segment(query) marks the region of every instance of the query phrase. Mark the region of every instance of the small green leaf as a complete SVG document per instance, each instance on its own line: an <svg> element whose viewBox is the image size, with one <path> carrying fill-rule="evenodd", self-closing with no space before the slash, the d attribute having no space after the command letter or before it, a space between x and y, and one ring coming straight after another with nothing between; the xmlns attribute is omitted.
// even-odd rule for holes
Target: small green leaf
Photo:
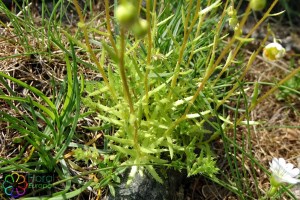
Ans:
<svg viewBox="0 0 300 200"><path fill-rule="evenodd" d="M107 135L105 135L106 138L113 141L117 142L123 145L132 145L134 144L133 140L128 139L124 139L113 136Z"/></svg>
<svg viewBox="0 0 300 200"><path fill-rule="evenodd" d="M132 150L128 149L118 146L111 144L110 143L110 147L115 150L125 154L126 155L130 155L134 157L136 156L136 154L135 150Z"/></svg>
<svg viewBox="0 0 300 200"><path fill-rule="evenodd" d="M104 40L102 40L102 43L103 47L107 52L110 57L115 63L119 63L119 58L118 56L111 47L108 46Z"/></svg>
<svg viewBox="0 0 300 200"><path fill-rule="evenodd" d="M163 184L163 182L162 178L161 178L153 167L152 165L147 165L145 166L148 171L152 176L155 180L162 184Z"/></svg>
<svg viewBox="0 0 300 200"><path fill-rule="evenodd" d="M255 82L254 87L253 94L252 92L251 106L256 104L259 93L259 87L258 82Z"/></svg>
<svg viewBox="0 0 300 200"><path fill-rule="evenodd" d="M113 185L111 184L108 185L110 193L113 197L115 197L115 189Z"/></svg>
<svg viewBox="0 0 300 200"><path fill-rule="evenodd" d="M138 167L137 166L133 166L132 165L131 170L129 174L128 179L126 183L127 186L131 184L138 170Z"/></svg>
<svg viewBox="0 0 300 200"><path fill-rule="evenodd" d="M169 136L165 137L167 138L169 151L170 153L170 155L171 161L174 155L174 151L172 145L173 144L172 140Z"/></svg>

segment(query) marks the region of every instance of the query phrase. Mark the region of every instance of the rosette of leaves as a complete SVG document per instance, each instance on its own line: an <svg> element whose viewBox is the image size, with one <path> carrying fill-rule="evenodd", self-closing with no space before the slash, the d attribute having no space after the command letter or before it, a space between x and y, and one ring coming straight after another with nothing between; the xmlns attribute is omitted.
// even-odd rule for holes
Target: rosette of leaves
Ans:
<svg viewBox="0 0 300 200"><path fill-rule="evenodd" d="M191 119L181 123L170 131L170 127L174 127L175 121L182 116L186 105L189 98L184 98L180 95L179 98L168 98L168 85L172 73L164 72L162 63L157 63L155 72L148 74L152 78L148 104L144 103L146 97L143 93L143 77L136 65L131 56L127 56L126 62L131 84L137 87L132 87L134 95L134 101L135 113L131 115L127 104L121 100L117 104L106 100L109 95L107 88L102 84L95 85L94 90L90 88L90 93L82 101L91 111L97 113L97 119L110 124L109 129L113 128L117 131L111 135L106 133L105 138L109 140L109 147L115 150L120 162L120 166L132 166L128 182L130 183L136 172L146 169L157 181L162 182L162 178L158 174L155 169L154 165L164 165L178 169L186 169L189 175L193 175L201 173L205 173L212 177L217 171L214 160L211 153L210 146L205 142L209 140L210 136L205 134L209 133L203 127L203 118L201 123L197 118L202 115L208 116L209 111L198 113L191 115ZM111 69L109 67L109 78L115 91L121 96L122 92L121 82L118 70L110 73ZM191 86L187 77L177 86L176 90L178 94L189 94L190 87L181 87L185 84ZM200 110L204 109L202 104L205 102L199 99L196 107ZM138 127L137 139L134 133L134 124L136 123ZM184 76L188 77L192 71ZM144 113L148 109L148 116ZM137 140L137 145L133 142Z"/></svg>
<svg viewBox="0 0 300 200"><path fill-rule="evenodd" d="M205 73L205 58L198 59L199 54L195 54L191 61L192 65L197 65L197 69L193 70L186 67L180 75L176 85L171 88L170 86L175 72L174 68L178 58L178 53L181 47L173 41L182 39L183 26L179 26L181 11L179 8L172 20L166 29L174 29L173 37L169 37L168 33L162 33L153 39L153 43L163 46L162 42L170 44L163 52L153 46L152 51L151 66L147 60L147 45L140 40L135 40L128 34L124 40L124 34L116 38L116 47L118 54L107 42L102 41L102 64L106 67L110 88L104 83L91 84L87 83L88 87L87 95L81 99L83 103L89 109L88 113L94 113L95 119L104 124L92 129L104 130L107 144L114 152L121 167L131 167L128 182L129 185L137 172L142 173L146 169L159 183L164 181L157 172L156 166L172 167L179 170L186 169L189 176L202 173L212 177L218 172L212 153L210 143L220 132L221 126L211 122L216 129L215 131L206 131L203 123L216 114L211 105L215 101L212 89L207 86L196 100L186 116L185 111L196 90L201 78ZM133 105L131 109L124 92L124 83L121 78L123 73L120 69L120 64L124 64L130 96ZM211 40L200 38L196 46L209 46ZM191 45L183 53L184 58L189 56ZM117 99L111 100L113 90ZM214 34L207 34L206 37L214 38ZM122 53L122 41L126 50ZM145 89L145 82L146 78L148 83L147 89ZM106 56L108 62L104 62Z"/></svg>

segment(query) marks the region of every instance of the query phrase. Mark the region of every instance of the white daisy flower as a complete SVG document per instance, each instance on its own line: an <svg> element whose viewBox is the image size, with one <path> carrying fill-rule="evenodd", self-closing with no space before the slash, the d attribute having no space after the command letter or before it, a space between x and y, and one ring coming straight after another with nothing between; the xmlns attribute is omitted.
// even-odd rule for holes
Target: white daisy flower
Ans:
<svg viewBox="0 0 300 200"><path fill-rule="evenodd" d="M290 163L288 163L282 158L273 158L272 162L270 164L270 169L272 172L271 183L273 186L277 186L283 183L295 184L300 183L300 180L296 178L299 175L300 171L298 168L294 168L294 165Z"/></svg>
<svg viewBox="0 0 300 200"><path fill-rule="evenodd" d="M279 59L283 57L284 56L286 51L285 50L282 46L282 45L276 42L272 42L274 43L271 43L264 47L263 52L263 57L266 59L270 61L274 61Z"/></svg>

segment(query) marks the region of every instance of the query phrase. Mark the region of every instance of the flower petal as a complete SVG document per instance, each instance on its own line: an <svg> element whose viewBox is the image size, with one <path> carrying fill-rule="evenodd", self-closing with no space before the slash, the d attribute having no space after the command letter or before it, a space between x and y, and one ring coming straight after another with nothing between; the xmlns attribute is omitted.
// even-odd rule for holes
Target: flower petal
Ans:
<svg viewBox="0 0 300 200"><path fill-rule="evenodd" d="M273 167L274 168L277 164L278 166L277 162L278 164L278 159L277 158L273 158L271 163L269 163L271 167Z"/></svg>
<svg viewBox="0 0 300 200"><path fill-rule="evenodd" d="M274 180L275 181L273 184L277 184L286 183L293 184L300 183L300 180L296 178L300 173L300 169L296 168L293 167L295 166L291 163L286 162L285 159L281 158L273 158L271 163L269 163L270 165L270 169L272 172L272 177L274 177L273 181ZM272 181L271 180L271 183L272 185Z"/></svg>
<svg viewBox="0 0 300 200"><path fill-rule="evenodd" d="M289 174L293 177L297 177L299 175L300 171L300 169L299 168L295 168L291 170L290 169Z"/></svg>
<svg viewBox="0 0 300 200"><path fill-rule="evenodd" d="M287 163L285 167L286 170L289 171L293 169L294 167L295 166L291 163Z"/></svg>
<svg viewBox="0 0 300 200"><path fill-rule="evenodd" d="M278 161L280 166L284 167L286 164L286 163L285 159L281 158L279 158Z"/></svg>
<svg viewBox="0 0 300 200"><path fill-rule="evenodd" d="M290 176L285 176L281 179L285 181L284 182L292 184L295 184L300 183L300 180L292 177Z"/></svg>

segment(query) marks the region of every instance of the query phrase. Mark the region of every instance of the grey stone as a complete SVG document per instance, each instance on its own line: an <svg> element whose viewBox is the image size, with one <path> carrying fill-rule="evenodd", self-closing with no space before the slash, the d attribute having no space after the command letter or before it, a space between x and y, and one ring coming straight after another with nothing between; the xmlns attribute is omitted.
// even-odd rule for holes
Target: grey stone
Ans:
<svg viewBox="0 0 300 200"><path fill-rule="evenodd" d="M132 182L129 186L126 186L127 176L128 178L128 172L122 177L122 181L120 185L115 187L116 192L115 197L109 195L105 200L163 200L176 199L176 194L178 190L177 190L181 184L185 176L181 173L173 170L167 170L166 175L167 178L164 178L164 183L162 184L153 179L150 175L145 172L142 177L138 172Z"/></svg>

